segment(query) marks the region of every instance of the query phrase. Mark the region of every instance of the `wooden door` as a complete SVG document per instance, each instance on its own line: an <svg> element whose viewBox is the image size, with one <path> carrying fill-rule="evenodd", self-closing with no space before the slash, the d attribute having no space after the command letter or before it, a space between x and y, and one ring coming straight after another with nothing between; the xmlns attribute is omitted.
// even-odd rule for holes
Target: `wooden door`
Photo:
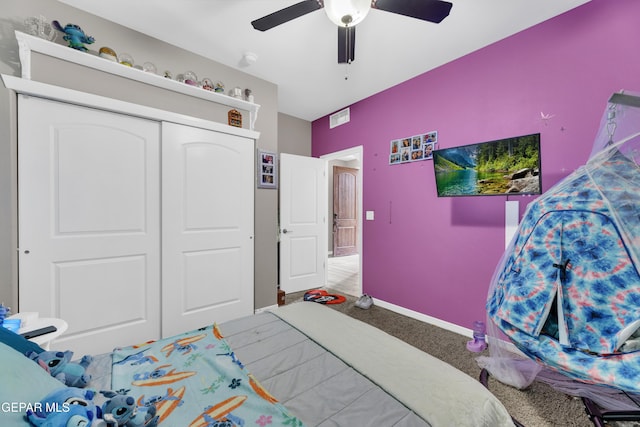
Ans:
<svg viewBox="0 0 640 427"><path fill-rule="evenodd" d="M218 322L222 322L254 313L254 215L255 157L254 140L237 136L169 123L163 123L162 132L162 233L162 333L165 337Z"/></svg>
<svg viewBox="0 0 640 427"><path fill-rule="evenodd" d="M324 286L326 282L327 236L326 227L327 192L326 177L326 162L321 159L282 153L280 157L280 288L288 293L301 291Z"/></svg>
<svg viewBox="0 0 640 427"><path fill-rule="evenodd" d="M352 255L358 253L357 241L359 221L357 187L357 181L358 169L334 166L333 171L333 257Z"/></svg>
<svg viewBox="0 0 640 427"><path fill-rule="evenodd" d="M160 205L159 160L160 126L158 122L21 95L18 104L19 254L19 312L39 312L40 317L54 317L66 320L69 326L68 331L52 344L53 349L74 351L78 356L112 351L114 347L158 338L160 334Z"/></svg>

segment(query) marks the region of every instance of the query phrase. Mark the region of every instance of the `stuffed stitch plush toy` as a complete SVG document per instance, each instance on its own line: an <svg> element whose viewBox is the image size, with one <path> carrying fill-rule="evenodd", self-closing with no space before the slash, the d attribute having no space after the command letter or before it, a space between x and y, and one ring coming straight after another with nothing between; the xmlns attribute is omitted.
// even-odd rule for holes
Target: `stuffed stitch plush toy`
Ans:
<svg viewBox="0 0 640 427"><path fill-rule="evenodd" d="M37 427L67 427L90 426L94 416L92 412L88 411L83 407L78 405L70 405L68 410L49 413L45 418L38 417L32 412L28 412L27 416L30 423Z"/></svg>
<svg viewBox="0 0 640 427"><path fill-rule="evenodd" d="M102 406L102 412L105 420L117 422L117 426L134 427L157 427L159 417L155 415L156 411L155 406L145 407L138 407L134 398L129 396L110 391L101 391L100 393L109 398Z"/></svg>
<svg viewBox="0 0 640 427"><path fill-rule="evenodd" d="M46 370L55 378L59 380L69 387L85 387L91 379L91 375L86 374L86 369L92 361L94 357L87 355L83 356L80 362L71 362L73 352L69 351L62 352L60 351L46 351L39 353L33 352L27 353L27 357L35 361Z"/></svg>
<svg viewBox="0 0 640 427"><path fill-rule="evenodd" d="M71 427L95 425L97 424L90 424L101 416L101 409L93 401L96 392L89 390L85 390L73 387L64 387L55 390L47 395L37 404L32 406L36 411L29 409L26 414L27 420L33 425L39 427ZM107 425L103 423L96 425Z"/></svg>

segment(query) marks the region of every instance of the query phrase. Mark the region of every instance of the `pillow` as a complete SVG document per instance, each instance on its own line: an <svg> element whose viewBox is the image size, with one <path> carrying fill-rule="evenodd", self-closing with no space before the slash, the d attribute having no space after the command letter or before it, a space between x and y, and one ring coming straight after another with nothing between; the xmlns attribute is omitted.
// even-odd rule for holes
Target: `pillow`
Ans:
<svg viewBox="0 0 640 427"><path fill-rule="evenodd" d="M26 339L20 335L5 328L0 325L0 341L24 355L30 351L34 351L40 353L44 351L44 349L35 343Z"/></svg>
<svg viewBox="0 0 640 427"><path fill-rule="evenodd" d="M52 391L66 386L53 377L36 363L14 349L0 342L0 400L0 426L31 426L24 416L27 408L20 407L21 404L32 404L39 401Z"/></svg>

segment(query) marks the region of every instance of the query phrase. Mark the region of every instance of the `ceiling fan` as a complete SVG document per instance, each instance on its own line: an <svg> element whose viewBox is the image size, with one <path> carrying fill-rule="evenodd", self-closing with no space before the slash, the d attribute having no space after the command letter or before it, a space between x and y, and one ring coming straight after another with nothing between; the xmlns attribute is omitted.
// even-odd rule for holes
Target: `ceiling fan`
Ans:
<svg viewBox="0 0 640 427"><path fill-rule="evenodd" d="M439 23L448 16L452 7L452 3L439 0L305 0L250 22L255 30L265 31L319 9L324 8L330 20L338 26L338 63L351 63L355 57L355 26L362 21L371 9L381 10L435 23Z"/></svg>

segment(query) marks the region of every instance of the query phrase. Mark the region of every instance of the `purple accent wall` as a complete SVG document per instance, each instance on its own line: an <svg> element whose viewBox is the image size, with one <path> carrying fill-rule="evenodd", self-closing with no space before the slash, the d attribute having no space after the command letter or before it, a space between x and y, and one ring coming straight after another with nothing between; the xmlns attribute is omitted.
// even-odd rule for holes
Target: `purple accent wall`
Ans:
<svg viewBox="0 0 640 427"><path fill-rule="evenodd" d="M363 210L375 210L375 221L363 221L363 291L382 300L471 329L473 320L485 318L484 306L490 281L504 249L504 208L506 197L436 198L432 160L389 166L388 161L390 140L434 130L439 131L439 147L448 147L541 132L542 171L543 189L547 189L587 160L609 97L621 89L640 92L640 0L594 0L587 4L352 105L350 123L329 130L328 116L312 123L312 155L316 157L363 144ZM532 197L512 197L508 200L520 200L521 214ZM554 116L544 122L541 112Z"/></svg>

